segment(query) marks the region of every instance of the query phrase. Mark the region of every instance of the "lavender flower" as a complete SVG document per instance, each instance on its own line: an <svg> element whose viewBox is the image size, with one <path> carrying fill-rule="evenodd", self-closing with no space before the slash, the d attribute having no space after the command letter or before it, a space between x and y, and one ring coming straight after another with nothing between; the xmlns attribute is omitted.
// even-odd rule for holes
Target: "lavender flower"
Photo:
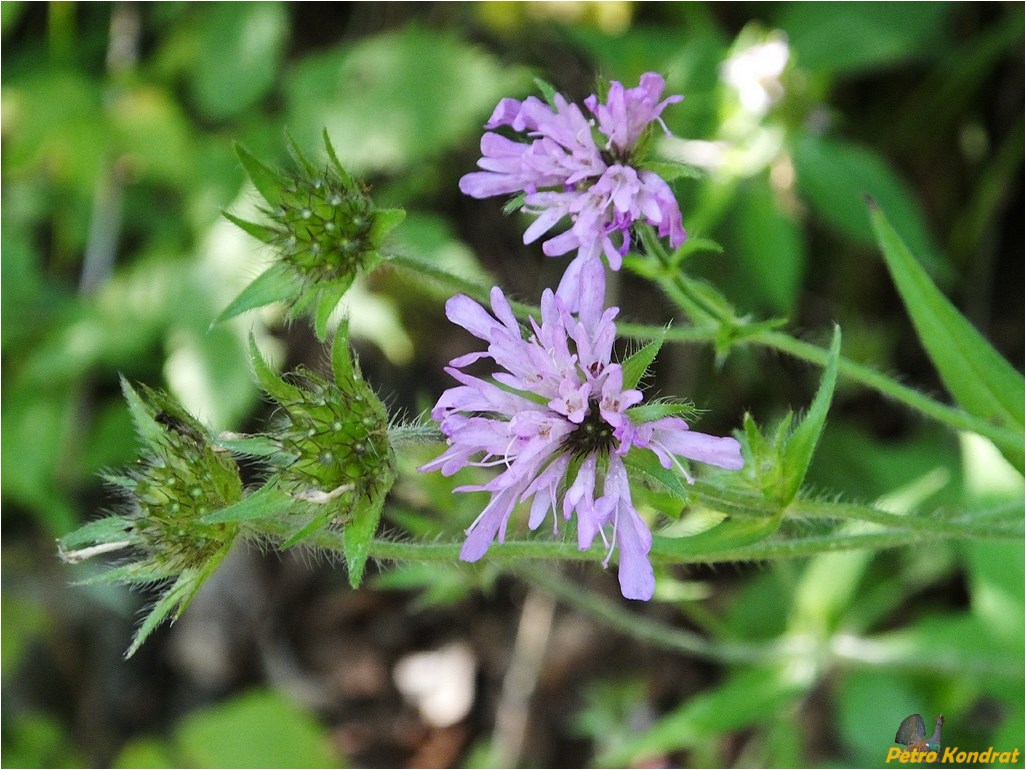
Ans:
<svg viewBox="0 0 1026 770"><path fill-rule="evenodd" d="M491 314L465 295L454 296L445 306L450 320L489 344L487 350L456 358L446 370L461 384L444 392L431 413L448 439L448 450L419 470L441 470L446 477L467 466L500 467L502 471L486 484L461 486L456 491L489 491L492 499L468 530L460 558L472 562L481 558L496 538L502 543L512 511L518 503L531 501L528 525L533 531L553 510L554 532L558 532L559 510L567 521L576 513L578 547L585 551L599 535L608 549L604 566L617 546L620 553L619 581L625 598L649 600L654 592L654 575L648 556L653 538L634 506L623 456L634 449L653 451L666 469L676 465L690 481L679 456L735 470L743 466L738 441L691 432L683 419L672 417L636 424L629 409L643 400L640 391L624 386L622 366L611 361L618 308L603 309L604 275L601 264L593 259L580 269L580 312L572 313L561 297L546 289L541 301L541 324L532 318L527 340L500 288L491 289ZM500 367L488 381L466 373L462 368L487 357Z"/></svg>
<svg viewBox="0 0 1026 770"><path fill-rule="evenodd" d="M637 220L653 225L676 249L686 238L679 207L667 183L654 172L639 168L634 153L649 124L657 122L668 132L660 116L665 107L682 99L678 94L659 101L666 83L657 73L645 73L637 88L625 89L621 83L612 81L605 104L592 94L584 103L595 119L587 119L581 109L556 93L553 108L533 96L521 102L510 98L502 99L485 127L491 129L505 126L534 138L529 142L518 142L489 131L481 139L480 171L469 173L460 180L460 191L475 198L524 193L523 211L538 216L524 234L524 243L531 243L546 233L564 217L571 221L570 229L542 243L547 256L558 256L576 249L578 254L557 292L571 311L577 311L579 283L576 279L584 263L605 254L611 268L618 271L630 244L630 229Z"/></svg>

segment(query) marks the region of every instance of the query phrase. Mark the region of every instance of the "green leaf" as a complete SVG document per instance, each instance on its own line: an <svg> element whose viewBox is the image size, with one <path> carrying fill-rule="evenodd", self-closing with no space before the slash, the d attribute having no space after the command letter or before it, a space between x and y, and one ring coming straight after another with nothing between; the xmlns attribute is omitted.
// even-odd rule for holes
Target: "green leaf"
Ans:
<svg viewBox="0 0 1026 770"><path fill-rule="evenodd" d="M268 365L256 345L255 339L250 335L250 352L255 372L262 388L271 396L281 403L292 401L302 400L303 395L300 389L283 381Z"/></svg>
<svg viewBox="0 0 1026 770"><path fill-rule="evenodd" d="M555 111L557 107L556 106L555 97L557 93L556 89L548 82L540 78L535 77L534 80L536 86L542 94L544 99L553 111Z"/></svg>
<svg viewBox="0 0 1026 770"><path fill-rule="evenodd" d="M131 522L129 518L118 516L109 516L98 520L87 523L76 530L60 538L58 542L61 548L71 550L90 546L90 545L124 541L133 539L131 532Z"/></svg>
<svg viewBox="0 0 1026 770"><path fill-rule="evenodd" d="M284 696L265 690L252 690L210 707L190 712L175 731L175 744L181 753L180 766L217 768L234 767L267 768L296 768L341 767L339 756L335 756L325 728L311 715Z"/></svg>
<svg viewBox="0 0 1026 770"><path fill-rule="evenodd" d="M374 212L373 219L368 236L371 243L380 244L384 237L404 220L406 216L406 210L397 208L395 209L378 209Z"/></svg>
<svg viewBox="0 0 1026 770"><path fill-rule="evenodd" d="M285 5L277 2L252 4L215 3L203 8L199 18L200 27L197 36L196 55L192 57L191 90L197 105L206 117L220 120L238 115L261 100L273 87L279 72L287 36L289 21Z"/></svg>
<svg viewBox="0 0 1026 770"><path fill-rule="evenodd" d="M234 145L236 153L252 182L264 199L272 206L276 207L282 203L282 189L288 184L288 180L283 176L266 165L250 153L243 145L238 143Z"/></svg>
<svg viewBox="0 0 1026 770"><path fill-rule="evenodd" d="M895 226L905 240L930 269L941 275L950 273L950 269L937 249L929 233L924 216L911 189L889 166L883 158L867 148L806 133L798 137L793 146L793 154L799 191L816 213L844 234L870 245L874 242L874 230L866 211L864 199L867 194L873 196L892 216Z"/></svg>
<svg viewBox="0 0 1026 770"><path fill-rule="evenodd" d="M357 505L352 520L346 526L343 533L343 548L348 569L350 585L354 588L358 588L362 580L370 545L380 520L386 495L382 494L365 505Z"/></svg>
<svg viewBox="0 0 1026 770"><path fill-rule="evenodd" d="M662 466L654 453L648 450L634 448L624 456L623 461L627 468L641 474L647 479L655 482L666 488L669 492L682 500L688 500L689 487L686 480L679 475L673 468L667 469Z"/></svg>
<svg viewBox="0 0 1026 770"><path fill-rule="evenodd" d="M623 390L636 388L638 384L645 375L653 362L665 338L665 331L629 356L622 364L623 376Z"/></svg>
<svg viewBox="0 0 1026 770"><path fill-rule="evenodd" d="M327 327L328 321L344 295L352 285L354 276L350 275L342 279L321 287L318 294L314 323L315 334L318 340L322 342L327 339Z"/></svg>
<svg viewBox="0 0 1026 770"><path fill-rule="evenodd" d="M347 318L339 326L332 344L331 355L332 371L337 384L352 382L357 376L349 346L349 323Z"/></svg>
<svg viewBox="0 0 1026 770"><path fill-rule="evenodd" d="M767 516L765 517L732 517L705 531L691 536L677 537L653 536L652 556L660 556L675 559L690 560L697 556L703 556L731 550L758 542L772 535L780 528L781 516Z"/></svg>
<svg viewBox="0 0 1026 770"><path fill-rule="evenodd" d="M245 220L227 211L221 211L223 216L244 231L263 243L270 244L274 243L280 235L278 231L273 228L263 225Z"/></svg>
<svg viewBox="0 0 1026 770"><path fill-rule="evenodd" d="M835 325L833 337L821 384L807 413L788 438L781 452L781 480L779 489L780 501L785 504L791 501L797 493L804 479L812 459L816 445L823 430L831 402L836 382L841 339L840 327Z"/></svg>
<svg viewBox="0 0 1026 770"><path fill-rule="evenodd" d="M194 569L186 569L166 592L160 598L149 612L134 636L130 646L125 654L125 658L131 658L153 631L170 615L174 612L176 617L199 588L198 571Z"/></svg>
<svg viewBox="0 0 1026 770"><path fill-rule="evenodd" d="M126 401L138 434L148 444L153 443L161 439L164 434L164 427L155 421L152 410L146 405L138 394L123 376L120 379L123 394Z"/></svg>
<svg viewBox="0 0 1026 770"><path fill-rule="evenodd" d="M356 187L356 183L354 179L348 171L342 164L339 159L332 143L326 127L322 132L323 141L330 160L343 181L344 186L350 190Z"/></svg>
<svg viewBox="0 0 1026 770"><path fill-rule="evenodd" d="M280 443L267 436L258 435L230 434L216 437L215 442L217 446L238 454L253 457L264 457L273 455L283 451Z"/></svg>
<svg viewBox="0 0 1026 770"><path fill-rule="evenodd" d="M726 734L765 721L785 708L803 692L804 686L797 677L787 674L784 669L760 668L745 669L729 677L724 683L713 689L688 698L683 705L662 718L652 727L627 742L612 749L598 760L602 766L625 767L639 764L646 757L661 756L670 751L707 745Z"/></svg>
<svg viewBox="0 0 1026 770"><path fill-rule="evenodd" d="M870 215L886 263L920 339L950 393L961 406L974 415L1022 433L1024 426L1024 404L1026 400L1026 385L1023 378L958 311L929 278L892 226L881 208L871 201ZM1023 468L1023 447L1021 441L999 447L1006 458L1022 472Z"/></svg>
<svg viewBox="0 0 1026 770"><path fill-rule="evenodd" d="M287 512L296 505L295 500L286 492L270 482L253 493L248 495L239 502L208 515L203 518L203 523L207 524L214 523L248 521L258 519L279 516Z"/></svg>
<svg viewBox="0 0 1026 770"><path fill-rule="evenodd" d="M299 294L300 288L288 266L280 262L274 264L255 279L241 292L217 318L213 325L233 318L245 312L277 302L287 302Z"/></svg>
<svg viewBox="0 0 1026 770"><path fill-rule="evenodd" d="M657 420L666 417L680 417L688 419L694 418L696 410L692 403L657 402L629 408L626 413L634 423L641 424Z"/></svg>

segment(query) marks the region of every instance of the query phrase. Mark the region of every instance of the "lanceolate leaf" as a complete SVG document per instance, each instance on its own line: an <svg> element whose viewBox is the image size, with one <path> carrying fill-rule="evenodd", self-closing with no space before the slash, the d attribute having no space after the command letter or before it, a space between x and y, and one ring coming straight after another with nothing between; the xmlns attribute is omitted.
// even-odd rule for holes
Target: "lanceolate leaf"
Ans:
<svg viewBox="0 0 1026 770"><path fill-rule="evenodd" d="M223 216L237 226L258 240L264 243L269 244L273 243L279 236L278 231L270 227L245 220L227 211L221 211Z"/></svg>
<svg viewBox="0 0 1026 770"><path fill-rule="evenodd" d="M623 461L626 467L649 480L659 483L671 493L683 500L687 500L689 487L686 480L673 468L668 469L663 467L656 456L651 451L634 448L624 456Z"/></svg>
<svg viewBox="0 0 1026 770"><path fill-rule="evenodd" d="M268 484L251 494L245 497L237 503L207 516L203 518L203 523L238 522L276 516L280 516L291 508L295 502L289 494L272 484Z"/></svg>
<svg viewBox="0 0 1026 770"><path fill-rule="evenodd" d="M373 220L369 234L369 238L372 243L379 244L386 234L399 225L406 218L406 211L403 209L377 209L373 215Z"/></svg>
<svg viewBox="0 0 1026 770"><path fill-rule="evenodd" d="M136 539L131 531L131 523L128 518L120 516L110 516L87 523L76 530L60 538L59 542L61 549L70 550L100 544L132 540Z"/></svg>
<svg viewBox="0 0 1026 770"><path fill-rule="evenodd" d="M665 329L664 332L628 357L622 364L623 374L623 390L636 388L653 362L663 342L665 335Z"/></svg>
<svg viewBox="0 0 1026 770"><path fill-rule="evenodd" d="M336 335L332 345L331 356L332 368L336 383L340 384L350 382L356 378L356 374L348 343L349 337L349 327L348 318L341 323L336 331Z"/></svg>
<svg viewBox="0 0 1026 770"><path fill-rule="evenodd" d="M121 377L122 391L128 406L137 431L140 436L145 442L150 443L157 441L164 433L163 427L155 421L152 411L147 407L138 394L125 378Z"/></svg>
<svg viewBox="0 0 1026 770"><path fill-rule="evenodd" d="M894 230L880 207L870 200L870 216L886 263L922 343L952 396L967 412L1022 433L1024 426L1024 405L1026 401L1026 385L1023 378L958 311L935 285ZM1006 458L1022 472L1023 468L1023 445L1021 441L999 447Z"/></svg>
<svg viewBox="0 0 1026 770"><path fill-rule="evenodd" d="M730 550L757 542L775 533L780 527L781 517L779 516L729 518L708 530L691 536L670 538L657 536L653 537L652 555L690 560L696 557Z"/></svg>
<svg viewBox="0 0 1026 770"><path fill-rule="evenodd" d="M325 286L320 291L318 297L315 318L315 333L318 339L323 342L327 337L327 326L330 318L343 296L353 283L353 276L349 275L342 279Z"/></svg>
<svg viewBox="0 0 1026 770"><path fill-rule="evenodd" d="M832 398L836 381L841 339L840 326L835 326L827 363L819 389L807 413L791 434L781 452L781 485L778 491L782 505L790 502L798 492L812 459L815 448L824 427Z"/></svg>
<svg viewBox="0 0 1026 770"><path fill-rule="evenodd" d="M273 170L255 157L240 144L236 143L235 148L238 157L257 190L270 205L277 206L282 202L282 188L287 184L287 180L277 172Z"/></svg>
<svg viewBox="0 0 1026 770"><path fill-rule="evenodd" d="M349 574L350 583L354 589L360 585L368 556L370 544L379 523L386 495L382 494L375 499L357 506L352 520L345 528L343 534L343 547Z"/></svg>
<svg viewBox="0 0 1026 770"><path fill-rule="evenodd" d="M216 320L215 324L228 320L245 312L277 302L285 302L296 296L299 292L300 288L289 268L285 263L280 262L273 265L250 283L229 305Z"/></svg>
<svg viewBox="0 0 1026 770"><path fill-rule="evenodd" d="M271 370L256 345L255 341L251 335L250 340L250 352L256 374L262 388L279 402L288 402L302 399L302 392L296 387L285 382Z"/></svg>

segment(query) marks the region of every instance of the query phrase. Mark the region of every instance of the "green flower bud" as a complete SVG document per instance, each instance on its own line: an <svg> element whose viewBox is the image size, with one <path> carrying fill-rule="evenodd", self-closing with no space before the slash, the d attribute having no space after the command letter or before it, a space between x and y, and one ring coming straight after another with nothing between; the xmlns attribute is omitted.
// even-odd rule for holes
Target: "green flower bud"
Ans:
<svg viewBox="0 0 1026 770"><path fill-rule="evenodd" d="M293 509L304 514L299 529L286 543L293 544L323 526L332 524L346 526L366 511L373 510L379 515L381 502L395 480L396 468L394 452L390 442L387 410L362 377L358 367L349 357L346 329L344 325L336 337L332 352L334 377L331 381L308 369L300 369L284 380L273 373L254 346L253 356L258 378L266 391L280 406L278 424L271 434L281 450L269 460L277 469L271 482L300 504Z"/></svg>
<svg viewBox="0 0 1026 770"><path fill-rule="evenodd" d="M107 552L121 555L123 563L87 581L144 585L158 583L164 586L160 599L154 605L140 627L127 654L131 656L149 634L168 616L178 617L205 580L212 574L240 532L236 522L208 522L208 516L241 502L244 490L234 457L216 445L207 429L168 395L144 388L141 395L123 381L123 390L139 434L146 445L136 465L119 474L107 475L107 480L120 489L127 500L122 513L89 523L59 541L59 551L63 559L72 564Z"/></svg>
<svg viewBox="0 0 1026 770"><path fill-rule="evenodd" d="M287 175L271 169L240 146L235 147L240 160L267 205L263 210L269 219L267 224L251 223L225 211L225 217L255 237L272 246L278 253L280 261L255 279L222 313L218 320L226 320L246 311L278 301L287 303L294 314L308 314L314 320L317 336L323 340L327 338L327 322L333 311L358 274L373 269L383 260L379 250L388 232L402 221L406 213L399 209L380 209L375 206L364 188L342 167L326 133L324 139L329 161L322 170L308 160L293 142L291 148L298 170Z"/></svg>

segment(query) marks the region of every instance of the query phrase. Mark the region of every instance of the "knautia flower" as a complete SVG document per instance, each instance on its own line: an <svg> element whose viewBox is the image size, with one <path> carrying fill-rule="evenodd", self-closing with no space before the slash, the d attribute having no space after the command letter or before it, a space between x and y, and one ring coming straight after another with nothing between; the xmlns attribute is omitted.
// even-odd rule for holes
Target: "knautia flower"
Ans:
<svg viewBox="0 0 1026 770"><path fill-rule="evenodd" d="M445 306L449 319L488 344L487 350L455 358L446 371L461 384L444 392L431 413L450 445L444 453L420 469L450 475L467 466L498 467L502 471L486 484L461 486L456 491L489 491L492 498L468 531L460 558L472 562L481 558L496 538L502 543L512 511L518 503L531 501L528 527L536 530L552 510L556 532L560 513L567 521L576 514L578 548L586 551L599 535L607 548L606 565L614 548L619 548L619 582L625 598L648 600L654 592L654 574L648 557L652 536L633 504L625 457L631 451L652 450L665 468L682 467L680 457L738 470L743 464L737 440L692 432L682 418L670 416L642 423L631 409L642 400L642 394L625 381L624 366L612 361L618 308L603 309L604 277L602 265L594 259L583 266L579 312L571 312L562 298L547 289L542 296L540 324L533 317L527 339L500 288L491 289L491 314L465 295L454 296ZM487 357L500 367L488 381L464 372L464 367Z"/></svg>
<svg viewBox="0 0 1026 770"><path fill-rule="evenodd" d="M570 229L543 242L544 254L555 257L577 249L577 254L557 292L574 312L580 290L580 272L585 262L604 254L612 270L618 270L630 245L630 230L637 220L651 225L676 248L686 239L678 204L666 181L653 171L642 168L638 150L651 123L658 123L667 130L660 116L666 106L682 99L678 94L660 100L666 81L656 73L645 73L637 87L628 89L618 82L612 82L605 103L593 94L584 101L593 118L559 94L553 94L551 106L533 96L521 102L510 97L502 100L485 126L488 130L504 127L527 134L531 141L519 142L490 131L481 138L480 171L469 173L460 180L460 191L477 199L500 195L523 195L522 210L538 217L525 231L524 243L531 243L550 231L562 218L570 219Z"/></svg>

